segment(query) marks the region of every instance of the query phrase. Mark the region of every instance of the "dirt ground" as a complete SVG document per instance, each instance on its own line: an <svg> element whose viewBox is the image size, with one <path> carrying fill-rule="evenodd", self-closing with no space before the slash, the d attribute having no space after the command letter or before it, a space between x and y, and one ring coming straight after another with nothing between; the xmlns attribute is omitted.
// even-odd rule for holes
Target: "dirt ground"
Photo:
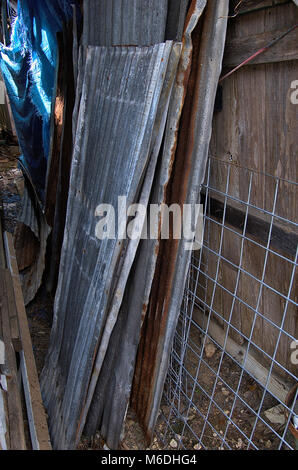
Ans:
<svg viewBox="0 0 298 470"><path fill-rule="evenodd" d="M168 381L161 408L161 413L156 428L157 434L163 436L166 445L174 448L220 450L230 449L235 450L255 449L264 450L287 450L295 447L294 439L289 430L285 431L285 421L284 408L269 392L264 393L264 389L257 382L210 340L209 345L213 347L206 348L207 343L203 343L203 337L197 328L192 328L190 334L192 350L188 349L185 358L184 366L187 371L182 376L182 380L180 384L180 394L176 384L176 379ZM272 408L276 413L276 422L271 421L272 417ZM174 376L175 363L168 376ZM160 443L156 442L154 446L160 449ZM199 361L202 355L203 361Z"/></svg>
<svg viewBox="0 0 298 470"><path fill-rule="evenodd" d="M280 442L279 436L283 434L283 424L270 424L275 433L267 426L264 412L278 404L270 395L266 394L261 410L261 416L265 422L258 420L255 426L255 416L251 409L257 410L264 391L227 356L222 358L222 351L215 347L209 357L203 352L206 364L201 363L199 376L195 382L190 378L196 376L202 339L197 330L191 332L191 339L198 349L193 353L189 350L185 363L187 371L180 395L174 392L173 382L169 384L163 399L156 429L156 434L150 447L146 446L143 433L132 410L128 411L121 448L126 450L149 449L155 450L174 449L224 449L228 447L237 450L249 448L249 443L242 433L250 436L253 429L253 444L260 449L277 449ZM23 183L22 173L18 167L17 157L20 149L14 146L0 146L0 191L4 212L4 229L13 233L20 208ZM53 299L42 286L35 298L26 308L38 373L41 373L49 342L53 312ZM98 433L92 439L82 438L78 448L82 450L103 449L104 443ZM235 394L229 390L236 391L241 375L241 383L238 394L244 401L235 398ZM293 439L288 431L284 439L294 446ZM221 360L220 378L211 370L216 371ZM207 394L212 394L215 403L211 404ZM229 426L227 417L232 418L233 423ZM208 425L203 417L208 415ZM222 443L223 436L228 446ZM192 397L190 407L188 397ZM161 441L157 436L162 436ZM288 447L283 445L283 450ZM178 408L181 413L177 414Z"/></svg>

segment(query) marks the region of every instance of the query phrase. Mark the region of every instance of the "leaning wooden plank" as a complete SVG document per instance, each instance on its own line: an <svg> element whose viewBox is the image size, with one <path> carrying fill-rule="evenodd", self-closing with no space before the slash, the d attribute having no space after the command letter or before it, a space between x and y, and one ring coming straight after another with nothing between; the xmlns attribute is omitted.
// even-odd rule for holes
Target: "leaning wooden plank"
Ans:
<svg viewBox="0 0 298 470"><path fill-rule="evenodd" d="M7 259L7 264L10 270L13 282L20 334L22 345L22 350L20 355L21 359L21 366L23 383L29 424L32 447L35 450L51 450L51 446L46 416L42 400L36 365L33 352L31 338L27 318L23 297L19 276L18 268L14 250L12 237L10 233L4 232L4 241Z"/></svg>
<svg viewBox="0 0 298 470"><path fill-rule="evenodd" d="M4 268L6 267L4 250L2 226L2 214L1 199L0 201L0 268Z"/></svg>
<svg viewBox="0 0 298 470"><path fill-rule="evenodd" d="M267 384L269 371L253 357L250 353L246 354L246 347L238 344L228 336L225 346L227 352L239 362L245 370L259 382L263 386L267 385L268 391L274 396L284 403L288 392L288 387L283 381L272 374L271 375ZM225 335L225 331L214 321L210 320L208 328L208 333L220 346L224 347ZM194 316L194 320L198 323L201 328L205 329L207 320L207 318L199 309L195 309Z"/></svg>
<svg viewBox="0 0 298 470"><path fill-rule="evenodd" d="M10 274L8 269L4 270L0 269L0 293L1 311L0 315L2 326L2 330L5 347L6 358L5 367L5 372L7 384L7 400L9 421L10 445L11 450L25 450L26 446L22 405L17 374L17 367L15 353L10 336L10 327L8 307L8 303L6 293L6 283Z"/></svg>
<svg viewBox="0 0 298 470"><path fill-rule="evenodd" d="M22 348L19 330L18 318L15 300L13 284L10 272L8 270L8 278L6 284L6 293L8 305L8 310L10 326L10 335L13 346L16 352L20 352Z"/></svg>

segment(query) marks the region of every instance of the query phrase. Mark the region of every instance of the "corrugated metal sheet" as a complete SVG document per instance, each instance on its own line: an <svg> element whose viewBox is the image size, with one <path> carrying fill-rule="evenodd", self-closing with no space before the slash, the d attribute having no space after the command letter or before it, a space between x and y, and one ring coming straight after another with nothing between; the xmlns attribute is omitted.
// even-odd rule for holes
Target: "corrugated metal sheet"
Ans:
<svg viewBox="0 0 298 470"><path fill-rule="evenodd" d="M212 120L214 104L224 49L228 10L228 0L217 2L207 2L207 8L203 20L203 29L196 29L193 39L197 45L194 50L192 69L188 85L188 91L181 121L173 176L168 188L167 203L196 204L199 199L200 189L204 176L212 127ZM133 405L146 432L149 442L152 437L158 413L171 350L185 285L191 251L185 250L185 244L189 241L182 238L181 240L171 240L164 243L161 249L152 289L149 309L139 351L132 400ZM197 2L193 2L189 12L189 19L198 6Z"/></svg>
<svg viewBox="0 0 298 470"><path fill-rule="evenodd" d="M166 28L165 34L165 38L168 40L181 41L183 36L184 31L185 21L187 11L190 0L168 0L168 12Z"/></svg>
<svg viewBox="0 0 298 470"><path fill-rule="evenodd" d="M95 236L95 209L99 203L109 203L116 207L118 196L127 196L127 204L135 202L148 165L155 121L169 59L173 44L169 42L146 48L121 48L87 47L82 93L80 99L72 166L66 225L61 262L50 348L42 378L42 389L50 420L50 430L55 448L70 448L74 445L80 417L94 363L97 348L103 338L109 339L111 328L106 322L111 300L115 306L110 318L117 314L124 292L125 282L121 283L121 272L128 275L134 254L127 242L110 239L98 240Z"/></svg>
<svg viewBox="0 0 298 470"><path fill-rule="evenodd" d="M89 414L85 434L90 435L94 434L97 429L101 430L101 435L106 439L107 445L113 448L115 444L114 438L120 433L118 416L124 416L129 400L134 372L136 356L140 338L140 332L144 317L147 312L152 283L156 268L156 263L160 248L160 240L148 240L141 241L136 258L127 286L116 327L113 332L112 344L118 344L117 353L113 347L109 348L105 362L97 383L94 401ZM206 0L197 0L189 15L183 37L183 47L176 78L171 97L162 153L159 166L156 171L155 181L150 200L150 204L159 204L166 203L166 189L171 175L176 150L180 119L184 103L190 70L192 53L192 45L191 34L197 23L205 7ZM145 405L140 397L138 406L141 408ZM177 17L178 8L173 16L172 21ZM151 369L147 363L148 370L147 372L150 376ZM149 336L146 336L146 341L150 341ZM110 370L115 373L111 376ZM146 380L142 384L146 386Z"/></svg>
<svg viewBox="0 0 298 470"><path fill-rule="evenodd" d="M120 438L123 422L129 399L135 359L144 309L144 305L148 300L154 269L155 251L156 240L143 240L138 250L137 259L134 264L134 272L128 281L127 272L125 278L125 294L117 308L120 312L117 322L113 328L113 335L108 346L106 345L107 352L102 365L103 360L100 354L102 348L101 344L96 363L97 374L93 376L88 395L86 411L89 409L94 392L95 394L88 418L87 434L93 434L99 427L103 437L110 448L117 448ZM147 171L140 198L140 202L147 207L154 177L156 172L156 165L165 128L169 104L181 51L181 44L176 43L173 47L169 62L155 122L152 143L150 163ZM129 272L131 269L131 261L135 256L135 252L133 256L126 256L130 261ZM83 429L86 413L82 418L81 425ZM168 148L168 138L164 143L164 149ZM111 377L111 370L115 371ZM115 308L115 303L111 306Z"/></svg>
<svg viewBox="0 0 298 470"><path fill-rule="evenodd" d="M39 238L39 224L38 220L37 209L33 204L28 192L27 186L25 183L22 199L22 208L20 213L18 217L19 222L21 222L28 226L32 231L38 240Z"/></svg>
<svg viewBox="0 0 298 470"><path fill-rule="evenodd" d="M41 285L45 264L45 260L47 244L47 239L50 232L50 228L47 224L45 217L35 197L33 202L28 190L28 186L32 192L33 191L27 181L24 187L24 191L22 201L22 211L18 218L19 221L28 227L33 233L36 239L35 247L30 244L26 247L24 249L28 250L28 257L31 257L30 253L33 249L35 251L33 264L20 274L25 305L26 305L35 298L36 293Z"/></svg>
<svg viewBox="0 0 298 470"><path fill-rule="evenodd" d="M84 21L82 41L82 45L107 46L131 45L140 46L146 46L163 42L165 38L165 33L168 8L168 0L86 0L83 5L84 15Z"/></svg>

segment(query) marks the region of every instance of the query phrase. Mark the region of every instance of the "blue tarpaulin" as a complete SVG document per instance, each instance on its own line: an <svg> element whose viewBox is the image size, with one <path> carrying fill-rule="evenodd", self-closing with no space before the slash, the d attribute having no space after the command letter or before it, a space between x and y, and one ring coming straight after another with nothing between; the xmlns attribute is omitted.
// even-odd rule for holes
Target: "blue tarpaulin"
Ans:
<svg viewBox="0 0 298 470"><path fill-rule="evenodd" d="M0 43L0 66L2 75L5 82L15 122L19 143L22 153L21 160L23 165L29 174L39 198L43 203L44 199L45 183L50 142L50 123L55 77L55 72L57 60L57 46L56 33L63 30L63 23L68 21L72 18L74 0L19 0L17 16L13 23L9 47L6 47Z"/></svg>

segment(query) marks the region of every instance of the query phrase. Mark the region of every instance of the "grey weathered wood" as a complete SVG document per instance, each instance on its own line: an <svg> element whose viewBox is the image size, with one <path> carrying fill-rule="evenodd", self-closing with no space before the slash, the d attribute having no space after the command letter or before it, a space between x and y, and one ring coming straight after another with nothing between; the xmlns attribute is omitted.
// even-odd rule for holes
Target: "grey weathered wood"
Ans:
<svg viewBox="0 0 298 470"><path fill-rule="evenodd" d="M222 110L214 114L210 153L213 158L210 170L210 179L213 187L225 191L227 172L227 166L230 165L230 175L229 194L243 201L247 201L250 173L246 169L253 170L253 175L250 202L258 208L272 211L275 187L275 179L266 175L281 178L276 209L276 213L286 219L297 222L297 186L281 179L297 182L297 139L298 131L297 106L291 103L291 84L298 78L298 60L293 60L244 67L222 82ZM285 31L297 22L298 9L293 3L232 19L228 24L227 42L234 41L253 35L259 36L266 32ZM253 324L255 311L235 302L233 317L234 325L242 333L248 337L254 324L254 343L268 354L273 354L276 343L276 329L272 324L259 316ZM266 271L266 283L286 295L292 268L289 264L270 254ZM250 242L245 242L242 266L259 280L262 276L264 250ZM273 323L280 326L283 314L283 301L267 289L263 289L260 310ZM293 225L282 223L275 218L273 232L277 235L276 229L282 228L287 234L287 238L282 239L282 231L275 241L274 250L293 260L292 252L296 239ZM258 298L259 286L257 282L247 276L241 275L237 295L251 306L255 306ZM240 245L239 238L225 230L222 255L237 265L239 261ZM289 351L290 342L286 335L282 333L275 359L287 370L296 374L297 366L291 363ZM284 329L296 337L298 333L297 308L289 303L284 325ZM216 293L214 309L228 319L231 296L222 290ZM220 263L220 283L228 289L235 277L235 269ZM211 222L210 237L210 249L217 249L220 232ZM215 257L209 256L209 268L204 268L209 275L215 267ZM210 300L212 295L211 282L207 285L207 304ZM297 286L294 282L291 297L294 301L297 297ZM249 214L262 218L262 212L249 209ZM287 372L279 367L279 373L288 378ZM271 222L270 217L264 215L264 221ZM293 32L282 40L287 42ZM280 251L285 243L287 251ZM227 200L228 205L232 205L233 201ZM219 197L213 192L211 197ZM259 244L261 239L254 238ZM250 226L254 231L258 227Z"/></svg>
<svg viewBox="0 0 298 470"><path fill-rule="evenodd" d="M13 286L12 279L10 279L6 286L6 293L8 306L8 310L10 326L10 334L12 343L14 348L16 352L20 352L22 348L19 330L18 318L17 314L16 305Z"/></svg>
<svg viewBox="0 0 298 470"><path fill-rule="evenodd" d="M2 226L2 222L1 218L2 214L1 199L0 201L0 268L5 268L6 266L4 249L3 238L2 232L3 234Z"/></svg>
<svg viewBox="0 0 298 470"><path fill-rule="evenodd" d="M271 247L286 253L291 256L295 256L298 242L298 235L293 231L286 231L277 225L273 225L271 233ZM268 238L270 227L270 222L262 220L262 216L261 212L259 217L252 215L248 215L246 225L246 233L267 245ZM246 215L244 210L238 209L227 203L225 214L225 223L239 230L239 233L242 233ZM210 215L219 220L222 220L225 205L224 202L216 198L210 197L208 200L208 210L210 211ZM201 203L205 204L205 191L202 195Z"/></svg>
<svg viewBox="0 0 298 470"><path fill-rule="evenodd" d="M253 34L249 36L232 39L226 43L224 59L223 63L224 67L234 67L240 64L260 49L268 45L273 39L277 38L283 34L286 30L279 30L275 31L271 31L258 34ZM280 62L298 59L298 29L296 29L289 33L289 34L267 50L248 63L250 65L269 63Z"/></svg>
<svg viewBox="0 0 298 470"><path fill-rule="evenodd" d="M22 292L17 264L14 250L12 237L10 233L4 232L4 240L8 264L11 274L19 326L20 335L22 343L21 362L22 377L26 402L32 446L34 450L51 450L51 446L46 417L41 395L35 360L33 353L32 344Z"/></svg>
<svg viewBox="0 0 298 470"><path fill-rule="evenodd" d="M10 437L10 448L13 450L26 450L26 445L24 424L20 391L17 374L17 367L15 353L12 343L10 333L9 308L6 294L7 288L7 284L11 282L10 274L8 270L0 270L0 288L1 310L1 317L3 336L5 344L6 356L5 371L7 383L7 397Z"/></svg>

